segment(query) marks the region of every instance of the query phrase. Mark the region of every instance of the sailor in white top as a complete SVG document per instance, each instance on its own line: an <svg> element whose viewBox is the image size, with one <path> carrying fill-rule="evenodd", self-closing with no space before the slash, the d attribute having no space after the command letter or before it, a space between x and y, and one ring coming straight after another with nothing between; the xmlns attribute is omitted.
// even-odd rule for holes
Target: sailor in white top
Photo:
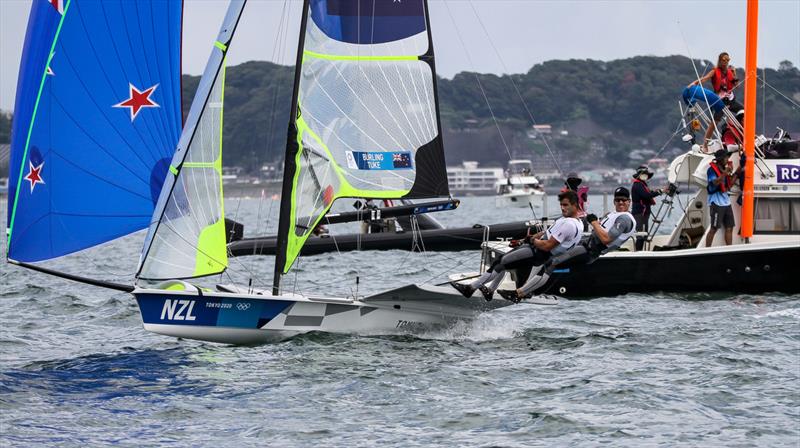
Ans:
<svg viewBox="0 0 800 448"><path fill-rule="evenodd" d="M579 243L583 227L580 221L576 218L578 210L578 202L577 195L571 190L558 195L562 213L562 218L558 219L547 231L537 233L525 239L528 242L509 252L497 260L489 270L469 285L454 282L450 283L466 297L471 297L474 292L479 289L487 300L491 300L494 292L502 280L507 269L511 269L526 265L541 266L553 256L557 256L565 253Z"/></svg>
<svg viewBox="0 0 800 448"><path fill-rule="evenodd" d="M574 264L578 263L589 264L595 261L599 256L618 249L623 244L635 233L635 220L628 210L630 205L630 193L626 187L618 187L614 193L614 199L615 211L608 214L600 222L594 214L587 215L587 220L593 229L592 234L584 241L570 249L548 260L538 271L534 270L525 285L515 291L499 291L503 297L511 300L529 297L534 292L542 288L548 281L552 273L558 266L567 263Z"/></svg>

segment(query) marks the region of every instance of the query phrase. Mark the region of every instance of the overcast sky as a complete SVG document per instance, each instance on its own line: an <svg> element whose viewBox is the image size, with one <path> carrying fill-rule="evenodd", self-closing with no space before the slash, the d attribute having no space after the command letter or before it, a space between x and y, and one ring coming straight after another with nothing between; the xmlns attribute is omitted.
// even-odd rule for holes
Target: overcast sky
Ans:
<svg viewBox="0 0 800 448"><path fill-rule="evenodd" d="M665 1L611 0L429 0L438 71L441 76L451 77L459 71L470 70L499 73L524 73L534 64L553 59L587 59L611 60L640 55L682 55L714 60L721 50L731 53L733 66L744 66L746 4L744 0L669 0ZM294 64L301 0L250 0L228 56L230 66L249 60L271 60L285 64ZM800 67L800 0L760 0L759 66L777 67L780 61L787 60ZM19 62L31 0L0 0L0 110L12 110ZM187 0L185 7L183 65L185 73L201 73L228 3L222 0Z"/></svg>

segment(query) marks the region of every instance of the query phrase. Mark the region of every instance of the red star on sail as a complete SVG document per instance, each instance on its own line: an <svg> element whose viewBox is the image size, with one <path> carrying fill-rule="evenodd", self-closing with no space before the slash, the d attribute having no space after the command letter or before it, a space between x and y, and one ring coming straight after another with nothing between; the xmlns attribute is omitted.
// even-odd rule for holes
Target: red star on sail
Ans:
<svg viewBox="0 0 800 448"><path fill-rule="evenodd" d="M29 181L30 185L30 192L32 193L37 183L45 184L45 182L41 176L41 172L44 162L40 163L39 165L34 167L33 163L29 161L29 173L23 178Z"/></svg>
<svg viewBox="0 0 800 448"><path fill-rule="evenodd" d="M129 83L130 95L128 99L113 106L118 108L129 107L132 122L135 119L141 109L147 107L161 107L149 97L159 85L157 84L143 91L141 91L133 85Z"/></svg>
<svg viewBox="0 0 800 448"><path fill-rule="evenodd" d="M64 11L64 7L66 2L66 0L48 0L51 5L55 8L58 13L63 15Z"/></svg>

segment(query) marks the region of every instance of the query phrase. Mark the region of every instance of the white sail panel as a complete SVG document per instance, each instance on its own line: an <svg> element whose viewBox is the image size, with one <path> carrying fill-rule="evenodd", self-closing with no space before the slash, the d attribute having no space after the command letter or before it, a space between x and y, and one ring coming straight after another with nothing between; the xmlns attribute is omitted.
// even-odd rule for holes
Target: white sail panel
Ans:
<svg viewBox="0 0 800 448"><path fill-rule="evenodd" d="M179 170L173 166L170 171L178 172L176 180L153 238L149 253L143 263L140 278L151 280L198 277L222 272L227 266L227 257L222 186L222 139L224 80L224 65L217 77L195 128L194 136L188 148L186 157Z"/></svg>
<svg viewBox="0 0 800 448"><path fill-rule="evenodd" d="M354 62L350 60L333 60L310 56L307 51L304 59L299 102L300 112L310 131L321 138L350 186L357 190L409 190L414 183L416 172L413 161L417 150L433 140L438 134L433 99L432 72L428 64L415 58L408 60L375 60ZM407 158L405 165L396 164L394 158Z"/></svg>
<svg viewBox="0 0 800 448"><path fill-rule="evenodd" d="M287 156L293 159L293 173L292 198L291 221L283 270L287 272L304 242L335 199L344 197L387 198L448 196L448 192L436 101L434 63L427 23L427 7L423 0L396 2L384 0L310 0L308 9L296 90L296 152L290 150Z"/></svg>

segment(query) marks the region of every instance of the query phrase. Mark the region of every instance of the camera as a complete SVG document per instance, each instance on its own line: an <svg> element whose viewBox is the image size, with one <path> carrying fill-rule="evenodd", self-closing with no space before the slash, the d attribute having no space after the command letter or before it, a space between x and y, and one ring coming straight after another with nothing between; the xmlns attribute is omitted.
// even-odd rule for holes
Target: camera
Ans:
<svg viewBox="0 0 800 448"><path fill-rule="evenodd" d="M665 194L669 196L673 196L680 193L676 184L672 183L669 183L669 184L666 191L665 190Z"/></svg>

